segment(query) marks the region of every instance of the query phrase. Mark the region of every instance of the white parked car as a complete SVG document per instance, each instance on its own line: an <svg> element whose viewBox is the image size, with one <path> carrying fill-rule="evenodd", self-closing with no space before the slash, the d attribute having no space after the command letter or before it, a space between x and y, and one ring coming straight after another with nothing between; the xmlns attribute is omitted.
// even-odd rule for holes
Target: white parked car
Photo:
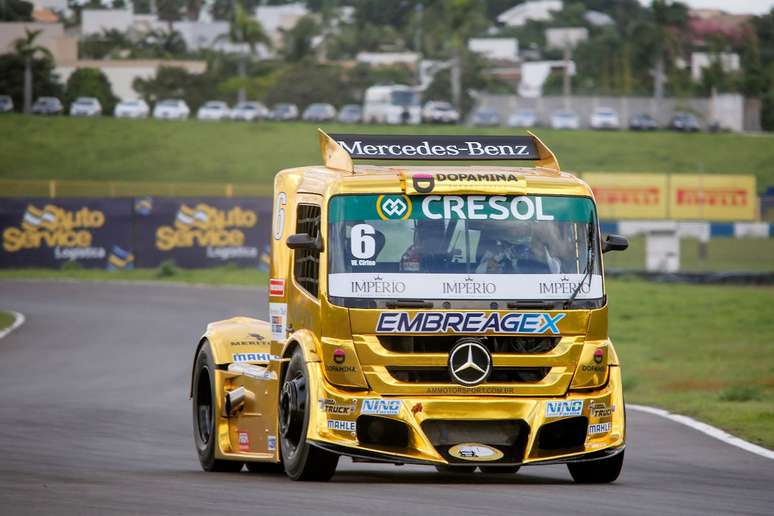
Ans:
<svg viewBox="0 0 774 516"><path fill-rule="evenodd" d="M69 112L70 116L96 117L102 115L102 108L100 102L95 97L79 97L71 104Z"/></svg>
<svg viewBox="0 0 774 516"><path fill-rule="evenodd" d="M332 121L336 115L336 110L334 106L328 103L313 103L305 109L302 115L302 119L305 121L319 122Z"/></svg>
<svg viewBox="0 0 774 516"><path fill-rule="evenodd" d="M268 118L269 112L267 108L260 102L248 101L237 103L231 111L231 120L253 121Z"/></svg>
<svg viewBox="0 0 774 516"><path fill-rule="evenodd" d="M150 112L148 104L143 100L124 100L117 104L114 109L114 117L119 118L147 118Z"/></svg>
<svg viewBox="0 0 774 516"><path fill-rule="evenodd" d="M0 113L12 112L14 107L12 98L8 95L0 95Z"/></svg>
<svg viewBox="0 0 774 516"><path fill-rule="evenodd" d="M578 115L572 111L561 110L553 113L551 117L551 127L554 129L580 129L580 121Z"/></svg>
<svg viewBox="0 0 774 516"><path fill-rule="evenodd" d="M179 99L168 99L157 102L153 111L153 117L159 119L167 119L184 120L188 118L190 113L190 109L184 101Z"/></svg>
<svg viewBox="0 0 774 516"><path fill-rule="evenodd" d="M590 125L592 129L620 129L620 122L618 114L614 109L607 107L597 107L592 113L590 119Z"/></svg>
<svg viewBox="0 0 774 516"><path fill-rule="evenodd" d="M537 125L537 115L535 111L527 109L523 109L515 112L510 115L507 121L507 126L511 128L531 128Z"/></svg>
<svg viewBox="0 0 774 516"><path fill-rule="evenodd" d="M460 118L459 112L448 102L444 101L427 101L422 110L422 120L426 123L446 123L453 124L458 122Z"/></svg>
<svg viewBox="0 0 774 516"><path fill-rule="evenodd" d="M337 119L339 122L346 123L358 123L362 121L362 106L355 104L347 104L342 107L339 111Z"/></svg>
<svg viewBox="0 0 774 516"><path fill-rule="evenodd" d="M227 104L222 101L208 101L199 108L197 112L197 120L223 120L229 118L230 115L230 111Z"/></svg>

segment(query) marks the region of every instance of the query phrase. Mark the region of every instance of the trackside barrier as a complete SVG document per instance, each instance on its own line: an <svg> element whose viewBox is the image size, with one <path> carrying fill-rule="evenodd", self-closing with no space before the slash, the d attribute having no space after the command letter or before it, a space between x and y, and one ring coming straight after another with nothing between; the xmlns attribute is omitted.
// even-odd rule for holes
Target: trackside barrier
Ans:
<svg viewBox="0 0 774 516"><path fill-rule="evenodd" d="M146 196L163 197L214 197L236 198L272 196L272 185L237 183L213 183L191 182L170 183L164 182L102 181L40 180L18 180L0 179L0 197L40 197L57 198L80 197L100 197L105 198Z"/></svg>
<svg viewBox="0 0 774 516"><path fill-rule="evenodd" d="M221 198L191 197L182 198L130 197L126 198L22 198L4 199L0 205L0 234L2 241L0 252L0 268L36 267L57 268L68 262L76 262L85 268L126 269L136 267L155 267L167 260L172 260L181 267L201 268L227 264L258 268L267 264L272 202L269 198Z"/></svg>

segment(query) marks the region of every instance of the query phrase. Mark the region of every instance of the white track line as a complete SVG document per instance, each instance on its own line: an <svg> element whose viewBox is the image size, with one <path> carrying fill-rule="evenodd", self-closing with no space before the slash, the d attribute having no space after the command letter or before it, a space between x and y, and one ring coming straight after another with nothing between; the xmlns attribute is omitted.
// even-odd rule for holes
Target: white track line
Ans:
<svg viewBox="0 0 774 516"><path fill-rule="evenodd" d="M13 323L8 327L0 331L0 339L5 337L24 323L26 319L24 315L18 312L12 311L8 311L13 315L15 319Z"/></svg>
<svg viewBox="0 0 774 516"><path fill-rule="evenodd" d="M634 410L644 412L660 416L690 427L698 431L731 445L763 457L770 459L774 459L774 451L768 449L754 444L732 435L720 429L686 416L671 413L665 410L653 407L640 405L635 405L626 403L626 408Z"/></svg>

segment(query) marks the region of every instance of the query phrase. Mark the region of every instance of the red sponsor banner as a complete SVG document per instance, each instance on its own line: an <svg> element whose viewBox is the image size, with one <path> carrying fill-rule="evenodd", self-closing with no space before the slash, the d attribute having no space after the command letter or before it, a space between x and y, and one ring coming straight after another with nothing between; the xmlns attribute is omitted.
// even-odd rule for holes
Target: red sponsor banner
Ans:
<svg viewBox="0 0 774 516"><path fill-rule="evenodd" d="M613 173L588 173L583 175L583 179L591 186L601 219L659 219L666 218L668 205L667 178L665 174L635 174Z"/></svg>
<svg viewBox="0 0 774 516"><path fill-rule="evenodd" d="M756 188L756 180L754 176L727 175L672 175L670 179L670 205L669 210L671 218L687 220L734 221L747 221L756 220L758 215L758 198Z"/></svg>

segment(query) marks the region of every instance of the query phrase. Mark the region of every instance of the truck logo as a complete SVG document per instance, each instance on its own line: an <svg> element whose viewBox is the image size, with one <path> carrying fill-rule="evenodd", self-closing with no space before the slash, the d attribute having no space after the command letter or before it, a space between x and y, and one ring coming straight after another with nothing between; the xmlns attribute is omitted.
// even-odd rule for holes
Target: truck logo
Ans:
<svg viewBox="0 0 774 516"><path fill-rule="evenodd" d="M448 366L451 377L456 383L467 386L472 386L477 385L483 382L489 377L492 367L492 362L490 354L487 348L476 339L467 338L469 339L461 339L457 345L450 351L448 362Z"/></svg>

